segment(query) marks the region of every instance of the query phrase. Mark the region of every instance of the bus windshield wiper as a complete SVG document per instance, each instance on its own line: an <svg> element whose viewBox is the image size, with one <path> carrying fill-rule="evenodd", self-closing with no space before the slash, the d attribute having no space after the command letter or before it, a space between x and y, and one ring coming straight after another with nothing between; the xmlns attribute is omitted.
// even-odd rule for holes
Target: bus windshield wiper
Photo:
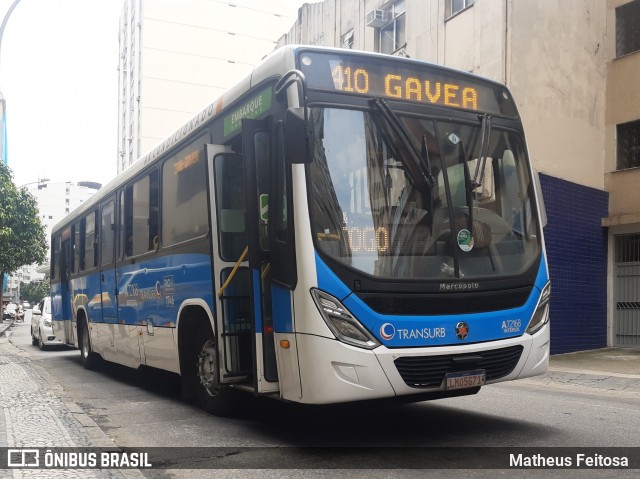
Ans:
<svg viewBox="0 0 640 479"><path fill-rule="evenodd" d="M486 114L482 115L479 115L479 120L480 118L482 123L481 140L480 153L473 178L468 186L470 191L482 186L482 181L483 181L489 145L489 140L491 135L492 125L492 119L491 115Z"/></svg>
<svg viewBox="0 0 640 479"><path fill-rule="evenodd" d="M426 175L430 183L431 188L436 183L435 179L432 173L428 147L426 135L423 135L422 140L421 157L422 163L426 170Z"/></svg>
<svg viewBox="0 0 640 479"><path fill-rule="evenodd" d="M428 152L426 145L426 138L423 137L423 143L422 152L418 152L407 131L398 117L389 107L382 98L372 98L369 103L381 114L379 116L385 121L376 121L380 129L386 134L389 146L394 151L399 145L404 153L396 151L393 152L395 157L406 166L418 189L431 188L435 182L430 169L430 162Z"/></svg>
<svg viewBox="0 0 640 479"><path fill-rule="evenodd" d="M466 186L469 185L465 190L465 198L468 210L467 220L468 224L468 230L473 236L473 201L472 190L476 187L472 185L475 183L470 177L470 173L467 164L465 149L462 141L459 141L458 146L458 161L463 171Z"/></svg>

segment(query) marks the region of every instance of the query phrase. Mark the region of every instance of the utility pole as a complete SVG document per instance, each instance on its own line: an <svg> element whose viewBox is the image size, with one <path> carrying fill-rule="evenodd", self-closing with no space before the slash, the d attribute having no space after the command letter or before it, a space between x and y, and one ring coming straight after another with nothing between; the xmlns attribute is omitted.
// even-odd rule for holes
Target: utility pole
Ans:
<svg viewBox="0 0 640 479"><path fill-rule="evenodd" d="M0 159L3 163L8 164L6 145L6 102L0 88ZM5 15L0 28L0 58L1 60L2 41L6 25L11 14L19 2L21 0L15 0L12 4Z"/></svg>
<svg viewBox="0 0 640 479"><path fill-rule="evenodd" d="M6 102L2 93L0 89L0 161L6 165L8 164L7 154L6 147Z"/></svg>
<svg viewBox="0 0 640 479"><path fill-rule="evenodd" d="M0 27L0 54L1 56L1 52L2 40L3 36L6 25L10 16L20 0L14 0L13 4L10 6L6 14Z"/></svg>

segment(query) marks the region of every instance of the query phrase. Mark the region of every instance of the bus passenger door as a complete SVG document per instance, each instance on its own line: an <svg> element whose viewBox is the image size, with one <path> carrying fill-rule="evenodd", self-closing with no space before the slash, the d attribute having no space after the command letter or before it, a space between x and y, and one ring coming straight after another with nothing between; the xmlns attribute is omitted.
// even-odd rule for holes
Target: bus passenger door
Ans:
<svg viewBox="0 0 640 479"><path fill-rule="evenodd" d="M71 229L68 228L63 231L61 249L59 258L60 262L60 273L61 287L62 307L65 336L65 340L67 344L77 344L77 339L74 334L76 330L75 315L72 311L72 296L73 292L70 288L71 257Z"/></svg>
<svg viewBox="0 0 640 479"><path fill-rule="evenodd" d="M275 347L272 311L271 265L269 255L269 204L270 172L274 146L271 123L267 120L242 119L242 131L246 208L250 292L250 305L252 312L253 342L256 377L255 386L257 392L274 392L279 391L278 374Z"/></svg>
<svg viewBox="0 0 640 479"><path fill-rule="evenodd" d="M219 377L221 383L246 383L253 379L251 328L249 301L250 294L248 268L243 253L247 244L245 224L245 206L242 156L231 152L228 147L220 145L205 145L206 150L212 232L213 283L215 303L214 323L214 336L217 349Z"/></svg>

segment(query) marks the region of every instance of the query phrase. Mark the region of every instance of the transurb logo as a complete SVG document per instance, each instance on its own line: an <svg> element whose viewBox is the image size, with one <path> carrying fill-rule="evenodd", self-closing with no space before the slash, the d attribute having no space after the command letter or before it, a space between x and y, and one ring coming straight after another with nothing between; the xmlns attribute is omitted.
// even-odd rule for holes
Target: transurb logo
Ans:
<svg viewBox="0 0 640 479"><path fill-rule="evenodd" d="M388 341L394 338L395 334L395 327L390 323L384 323L380 328L380 334L383 339Z"/></svg>
<svg viewBox="0 0 640 479"><path fill-rule="evenodd" d="M465 322L458 322L455 329L456 336L459 340L463 340L464 339L468 336L469 330L469 325Z"/></svg>

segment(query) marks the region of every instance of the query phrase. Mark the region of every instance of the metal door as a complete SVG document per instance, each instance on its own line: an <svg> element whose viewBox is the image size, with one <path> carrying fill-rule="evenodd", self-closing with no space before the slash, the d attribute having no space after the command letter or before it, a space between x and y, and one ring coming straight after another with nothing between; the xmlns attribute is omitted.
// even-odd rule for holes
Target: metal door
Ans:
<svg viewBox="0 0 640 479"><path fill-rule="evenodd" d="M640 234L631 234L615 236L615 260L614 295L615 302L614 325L614 346L640 348Z"/></svg>

